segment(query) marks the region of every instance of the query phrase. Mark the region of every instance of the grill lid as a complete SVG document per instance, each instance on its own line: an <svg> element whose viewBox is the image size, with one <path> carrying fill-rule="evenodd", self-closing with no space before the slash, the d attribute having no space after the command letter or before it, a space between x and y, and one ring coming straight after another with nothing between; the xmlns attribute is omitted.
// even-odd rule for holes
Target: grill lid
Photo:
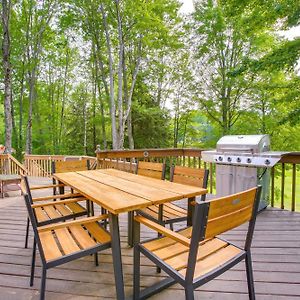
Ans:
<svg viewBox="0 0 300 300"><path fill-rule="evenodd" d="M223 136L217 143L217 149L215 149L219 152L234 152L239 151L237 152L258 153L268 151L270 150L270 139L268 135L226 135L228 136Z"/></svg>

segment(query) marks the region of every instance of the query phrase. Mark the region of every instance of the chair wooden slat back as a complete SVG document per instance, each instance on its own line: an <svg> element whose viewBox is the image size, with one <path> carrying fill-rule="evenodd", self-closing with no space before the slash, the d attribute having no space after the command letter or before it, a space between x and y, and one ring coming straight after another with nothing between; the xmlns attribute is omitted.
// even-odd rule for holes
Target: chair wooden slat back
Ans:
<svg viewBox="0 0 300 300"><path fill-rule="evenodd" d="M53 173L63 173L68 172L81 171L88 170L89 168L89 160L85 159L81 160L71 161L73 160L67 161L58 161L54 162L52 167Z"/></svg>
<svg viewBox="0 0 300 300"><path fill-rule="evenodd" d="M194 186L206 188L207 186L208 174L208 170L207 170L200 168L195 168L180 166L172 166L171 169L171 173L170 180L176 183L184 184Z"/></svg>
<svg viewBox="0 0 300 300"><path fill-rule="evenodd" d="M149 162L139 161L137 165L137 174L153 178L160 179L165 179L165 164L163 163L159 163Z"/></svg>
<svg viewBox="0 0 300 300"><path fill-rule="evenodd" d="M252 218L255 200L256 200L257 188L252 188L252 189L245 191L232 195L208 201L209 205L209 209L207 225L205 237L206 239L209 238L214 237L234 228L239 226L244 223L250 221L251 217Z"/></svg>

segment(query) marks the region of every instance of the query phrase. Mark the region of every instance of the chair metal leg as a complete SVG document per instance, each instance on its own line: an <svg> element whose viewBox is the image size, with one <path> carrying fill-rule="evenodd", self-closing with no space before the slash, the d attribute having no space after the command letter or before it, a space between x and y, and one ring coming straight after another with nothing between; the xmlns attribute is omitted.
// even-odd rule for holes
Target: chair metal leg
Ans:
<svg viewBox="0 0 300 300"><path fill-rule="evenodd" d="M34 238L33 245L32 257L31 268L30 282L30 286L33 286L34 278L35 266L36 250L36 242Z"/></svg>
<svg viewBox="0 0 300 300"><path fill-rule="evenodd" d="M107 210L105 208L101 207L101 214L106 214L107 212ZM107 219L103 220L103 226L106 230L107 228L107 220L105 220ZM93 205L93 209L94 211L94 207Z"/></svg>
<svg viewBox="0 0 300 300"><path fill-rule="evenodd" d="M125 299L124 284L123 276L122 263L121 255L120 240L119 226L118 215L116 215L109 213L109 217L111 237L112 252L113 262L115 280L116 292L116 299L118 300Z"/></svg>
<svg viewBox="0 0 300 300"><path fill-rule="evenodd" d="M131 247L133 247L133 223L134 213L135 212L132 211L128 212L128 245Z"/></svg>
<svg viewBox="0 0 300 300"><path fill-rule="evenodd" d="M170 228L173 232L174 230L174 228L173 223L170 223Z"/></svg>
<svg viewBox="0 0 300 300"><path fill-rule="evenodd" d="M137 244L134 248L134 265L133 263L134 268L133 281L134 279L133 286L133 299L135 300L139 299L140 295L140 252L138 248L138 246Z"/></svg>
<svg viewBox="0 0 300 300"><path fill-rule="evenodd" d="M187 222L187 226L192 226L193 214L193 207L192 202L195 201L196 198L194 197L190 197L192 198L188 198L188 211Z"/></svg>
<svg viewBox="0 0 300 300"><path fill-rule="evenodd" d="M189 287L185 287L185 299L188 300L194 300L194 291L193 286L187 286Z"/></svg>
<svg viewBox="0 0 300 300"><path fill-rule="evenodd" d="M29 230L29 225L30 221L28 216L27 218L26 232L25 243L25 248L28 248L28 244Z"/></svg>
<svg viewBox="0 0 300 300"><path fill-rule="evenodd" d="M98 255L97 251L94 255L95 265L95 266L99 266Z"/></svg>
<svg viewBox="0 0 300 300"><path fill-rule="evenodd" d="M40 294L40 300L44 300L45 299L45 295L46 279L46 272L48 270L44 267L43 266L42 271L41 283Z"/></svg>
<svg viewBox="0 0 300 300"><path fill-rule="evenodd" d="M92 216L94 216L94 202L92 201L90 201L90 208Z"/></svg>
<svg viewBox="0 0 300 300"><path fill-rule="evenodd" d="M249 299L251 300L255 300L255 296L254 283L253 274L252 263L251 254L249 250L248 251L246 255L245 261L246 267L247 281L248 287Z"/></svg>

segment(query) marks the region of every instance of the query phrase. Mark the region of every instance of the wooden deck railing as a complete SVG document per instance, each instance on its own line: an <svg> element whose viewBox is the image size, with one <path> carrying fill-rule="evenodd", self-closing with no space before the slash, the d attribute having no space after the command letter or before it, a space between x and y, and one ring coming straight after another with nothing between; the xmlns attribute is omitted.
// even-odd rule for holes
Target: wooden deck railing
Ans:
<svg viewBox="0 0 300 300"><path fill-rule="evenodd" d="M17 160L10 154L0 154L0 174L11 175L25 175L26 173L27 172L25 167Z"/></svg>
<svg viewBox="0 0 300 300"><path fill-rule="evenodd" d="M72 160L83 159L89 159L91 163L91 168L107 168L111 167L130 172L135 172L137 161L141 160L165 162L168 168L173 164L195 167L200 167L209 169L210 173L209 184L209 193L215 192L215 165L210 163L206 163L202 161L201 156L202 149L141 149L137 150L99 151L97 151L97 157L83 156L49 155L24 155L24 166L12 156L8 154L0 154L0 174L18 174L22 175L27 173L29 176L44 177L51 177L52 171L52 161ZM279 163L275 167L271 169L270 196L270 205L273 207L279 207L283 209L288 209L292 211L300 211L300 152L294 152L283 156Z"/></svg>
<svg viewBox="0 0 300 300"><path fill-rule="evenodd" d="M97 161L96 157L84 156L79 156L59 155L28 155L28 154L24 156L24 164L27 170L27 172L29 176L41 177L51 177L52 175L52 162L55 161L74 160L89 159L91 164L90 167L93 168L91 169L96 168L97 162Z"/></svg>
<svg viewBox="0 0 300 300"><path fill-rule="evenodd" d="M97 151L98 168L115 168L131 172L135 172L136 164L137 160L143 160L163 162L170 166L172 164L206 168L210 170L209 187L209 192L212 193L215 191L215 165L211 163L206 163L201 160L201 155L202 149L141 149L138 150ZM270 192L270 205L273 207L279 207L283 209L287 209L300 211L300 157L300 153L291 153L285 155L277 165L271 169Z"/></svg>
<svg viewBox="0 0 300 300"><path fill-rule="evenodd" d="M115 168L126 171L134 173L136 169L136 164L138 160L157 162L162 162L166 163L167 167L166 175L168 176L168 169L172 164L184 166L205 168L210 170L209 190L212 194L215 185L214 172L214 165L209 163L209 164L202 161L201 156L202 149L177 149L173 148L171 149L146 149L126 150L104 151L98 151L97 154L98 168Z"/></svg>

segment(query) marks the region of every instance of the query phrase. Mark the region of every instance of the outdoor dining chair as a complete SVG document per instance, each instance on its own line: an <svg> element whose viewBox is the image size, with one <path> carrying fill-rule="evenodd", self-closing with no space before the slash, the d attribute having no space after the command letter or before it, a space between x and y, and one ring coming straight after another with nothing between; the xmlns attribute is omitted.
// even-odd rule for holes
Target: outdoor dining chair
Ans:
<svg viewBox="0 0 300 300"><path fill-rule="evenodd" d="M179 206L174 203L166 203L159 205L153 205L138 211L138 213L150 219L163 225L169 224L171 229L173 230L173 224L178 222L187 221L188 217L192 220L192 212ZM207 188L208 176L209 171L201 168L195 168L180 166L172 166L170 172L170 181L177 183L205 188ZM205 200L205 195L202 195L200 199Z"/></svg>
<svg viewBox="0 0 300 300"><path fill-rule="evenodd" d="M144 161L138 161L137 163L136 170L136 174L145 176L153 178L165 180L165 171L166 167L165 163L150 162Z"/></svg>
<svg viewBox="0 0 300 300"><path fill-rule="evenodd" d="M138 161L136 167L136 171L134 172L138 175L140 175L152 178L164 180L165 178L165 171L166 167L165 163L150 162L144 161ZM134 213L133 211L128 213L128 244L133 247L133 242L132 238L133 232L133 219Z"/></svg>
<svg viewBox="0 0 300 300"><path fill-rule="evenodd" d="M254 231L260 196L261 187L258 187L232 195L208 201L204 201L196 200L195 209L195 214L193 220L193 226L176 232L170 230L140 215L135 216L134 223L135 228L134 267L134 292L133 299L145 299L154 294L177 282L185 288L185 296L187 300L194 299L194 290L200 286L220 275L241 261L245 259L249 298L253 300L255 297L251 256L251 244ZM149 259L160 268L168 274L168 278L145 289L140 292L140 255L141 253ZM240 247L231 242L218 237L217 236L221 234L237 227L249 221L244 247ZM140 232L140 223L164 235L164 237L153 239L138 244Z"/></svg>
<svg viewBox="0 0 300 300"><path fill-rule="evenodd" d="M52 164L52 174L57 173L61 173L78 171L82 171L89 170L90 168L90 160L86 159L81 159L83 160L71 160L57 161L53 161ZM58 189L61 194L64 193L64 186L63 186ZM57 179L53 178L53 184L60 184L55 180ZM56 189L54 189L54 194L56 194Z"/></svg>
<svg viewBox="0 0 300 300"><path fill-rule="evenodd" d="M35 207L29 194L25 194L24 197L29 216L33 229L35 242L34 243L31 267L30 286L33 286L36 254L36 245L37 245L40 255L42 263L42 272L40 292L40 300L45 299L46 278L47 270L49 269L88 255L93 254L97 255L98 252L111 247L111 236L101 225L99 221L106 219L109 215L94 216L75 220L40 226L37 220Z"/></svg>
<svg viewBox="0 0 300 300"><path fill-rule="evenodd" d="M53 161L52 164L52 173L64 173L69 172L86 171L91 169L90 159L82 159L80 160L75 160ZM87 209L89 214L94 215L94 205L92 201L87 200ZM65 187L64 185L60 187L59 188L59 193L62 194L65 192ZM57 182L55 178L53 178L53 184L60 184L60 182ZM53 194L57 194L56 189L56 187L53 191ZM106 212L102 207L102 213L106 213ZM71 189L71 193L73 193L74 192L72 188ZM106 225L106 220L105 223Z"/></svg>
<svg viewBox="0 0 300 300"><path fill-rule="evenodd" d="M37 226L41 226L53 223L64 221L70 219L72 219L89 214L88 210L78 202L87 201L87 199L78 193L67 193L63 194L46 196L33 198L31 191L32 189L39 190L52 188L64 186L62 184L56 185L39 186L39 187L30 188L28 178L27 176L23 176L23 193L28 195L31 202L32 208L35 214ZM26 249L28 247L29 225L30 220L28 215L26 228L25 247Z"/></svg>

